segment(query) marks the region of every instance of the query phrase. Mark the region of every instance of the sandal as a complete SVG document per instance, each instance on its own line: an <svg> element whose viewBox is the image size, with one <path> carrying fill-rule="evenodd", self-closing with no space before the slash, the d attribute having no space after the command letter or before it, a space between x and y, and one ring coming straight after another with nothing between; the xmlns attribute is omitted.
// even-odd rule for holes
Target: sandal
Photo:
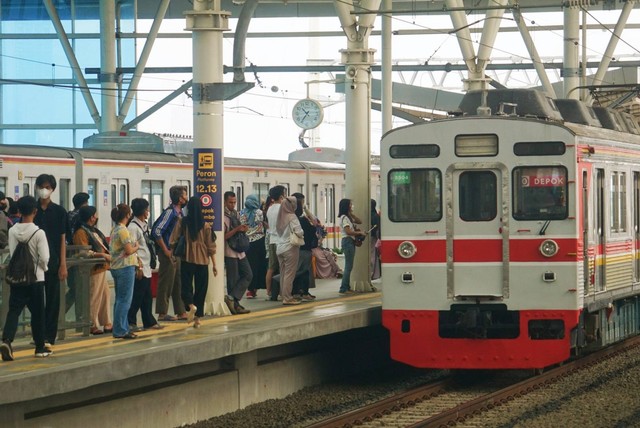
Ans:
<svg viewBox="0 0 640 428"><path fill-rule="evenodd" d="M90 334L93 335L99 335L104 334L104 331L99 329L95 327L92 327L90 331Z"/></svg>
<svg viewBox="0 0 640 428"><path fill-rule="evenodd" d="M172 321L177 321L178 319L177 317L166 314L164 315L159 317L159 321L171 322Z"/></svg>
<svg viewBox="0 0 640 428"><path fill-rule="evenodd" d="M114 336L114 338L119 339L136 339L138 336L135 334L130 332L122 336Z"/></svg>

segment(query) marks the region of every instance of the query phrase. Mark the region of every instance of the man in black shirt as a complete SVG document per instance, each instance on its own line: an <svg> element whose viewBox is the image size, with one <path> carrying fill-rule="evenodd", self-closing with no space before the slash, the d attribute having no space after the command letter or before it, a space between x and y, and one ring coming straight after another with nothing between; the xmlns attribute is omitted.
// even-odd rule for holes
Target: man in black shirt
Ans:
<svg viewBox="0 0 640 428"><path fill-rule="evenodd" d="M45 274L45 346L50 351L57 337L58 321L60 306L60 281L64 281L67 277L66 250L66 244L65 237L67 225L67 212L63 207L51 201L51 193L56 189L57 183L55 177L49 174L42 174L37 177L35 184L38 197L38 209L34 221L36 225L45 231L49 247L50 255L48 270Z"/></svg>

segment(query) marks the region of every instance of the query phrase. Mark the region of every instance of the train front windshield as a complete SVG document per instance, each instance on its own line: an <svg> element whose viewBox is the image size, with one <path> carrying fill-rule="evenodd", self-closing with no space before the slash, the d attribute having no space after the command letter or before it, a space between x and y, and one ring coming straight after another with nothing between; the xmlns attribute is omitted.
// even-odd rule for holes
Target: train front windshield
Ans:
<svg viewBox="0 0 640 428"><path fill-rule="evenodd" d="M539 167L518 167L513 170L513 217L517 220L557 220L566 219L568 214L567 201L567 168L559 166L541 166Z"/></svg>

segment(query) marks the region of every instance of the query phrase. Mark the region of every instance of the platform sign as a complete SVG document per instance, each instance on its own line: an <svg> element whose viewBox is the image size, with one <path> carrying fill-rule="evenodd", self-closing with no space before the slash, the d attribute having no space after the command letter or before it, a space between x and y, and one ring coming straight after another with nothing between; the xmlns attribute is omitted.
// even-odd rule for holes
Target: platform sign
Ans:
<svg viewBox="0 0 640 428"><path fill-rule="evenodd" d="M203 208L204 221L212 224L213 230L222 230L223 209L222 200L222 149L196 148L194 151L194 195L200 197Z"/></svg>

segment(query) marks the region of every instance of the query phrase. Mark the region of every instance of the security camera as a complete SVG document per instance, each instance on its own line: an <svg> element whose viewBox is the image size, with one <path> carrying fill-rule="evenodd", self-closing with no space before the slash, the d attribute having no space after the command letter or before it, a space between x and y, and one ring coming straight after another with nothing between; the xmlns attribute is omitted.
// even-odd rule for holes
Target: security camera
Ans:
<svg viewBox="0 0 640 428"><path fill-rule="evenodd" d="M353 91L354 90L357 88L357 85L354 83L351 83L350 87Z"/></svg>

